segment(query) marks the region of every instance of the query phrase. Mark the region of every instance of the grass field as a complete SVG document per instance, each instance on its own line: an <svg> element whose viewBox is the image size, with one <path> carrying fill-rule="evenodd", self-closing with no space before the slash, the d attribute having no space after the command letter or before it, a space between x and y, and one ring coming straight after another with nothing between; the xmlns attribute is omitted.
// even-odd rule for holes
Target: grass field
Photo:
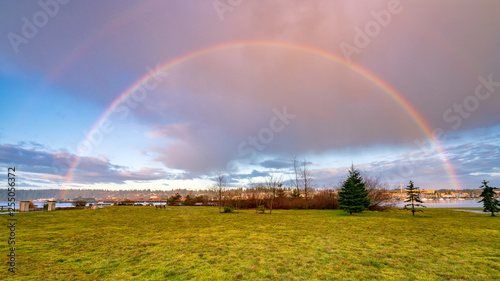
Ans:
<svg viewBox="0 0 500 281"><path fill-rule="evenodd" d="M486 214L453 211L446 209L428 209L412 218L411 212L394 209L389 212L365 212L351 216L336 210L276 210L271 214L256 214L254 210L244 210L231 214L219 214L218 209L211 207L172 207L160 210L153 207L109 207L96 210L74 210L18 214L16 251L18 264L15 276L7 270L7 229L2 230L2 256L4 260L0 276L0 280L237 280L346 280L373 279L414 280L500 280L500 217L491 217Z"/></svg>

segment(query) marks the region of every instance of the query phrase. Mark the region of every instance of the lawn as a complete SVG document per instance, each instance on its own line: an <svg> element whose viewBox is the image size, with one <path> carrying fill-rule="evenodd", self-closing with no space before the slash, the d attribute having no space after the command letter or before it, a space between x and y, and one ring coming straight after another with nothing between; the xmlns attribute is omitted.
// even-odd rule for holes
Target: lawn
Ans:
<svg viewBox="0 0 500 281"><path fill-rule="evenodd" d="M245 210L230 214L219 214L215 207L170 207L165 209L136 206L132 207L111 207L95 210L72 210L18 214L16 251L18 266L15 275L7 271L8 231L4 226L1 256L5 261L0 272L0 280L354 280L367 279L420 280L500 280L500 217L491 217L486 214L453 211L449 209L428 209L412 218L411 212L394 209L388 212L366 212L350 216L338 210L276 210L271 214L258 214L253 210Z"/></svg>

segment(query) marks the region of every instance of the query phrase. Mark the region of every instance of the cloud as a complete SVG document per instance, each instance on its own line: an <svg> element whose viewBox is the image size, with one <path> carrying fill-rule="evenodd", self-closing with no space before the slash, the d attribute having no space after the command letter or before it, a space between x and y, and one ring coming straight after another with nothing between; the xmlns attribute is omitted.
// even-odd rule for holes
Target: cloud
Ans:
<svg viewBox="0 0 500 281"><path fill-rule="evenodd" d="M5 144L0 146L0 165L4 166L15 165L18 170L27 173L33 174L29 179L30 181L39 180L51 180L57 182L62 182L67 180L67 176L74 161L79 161L72 178L72 182L79 183L113 183L122 184L126 181L146 181L175 178L175 175L167 173L161 169L155 168L143 168L138 170L132 171L123 166L111 164L108 159L92 157L81 157L78 159L76 155L65 152L51 152L25 148L20 145Z"/></svg>
<svg viewBox="0 0 500 281"><path fill-rule="evenodd" d="M289 168L293 166L291 161L285 161L274 159L272 160L267 160L260 163L258 164L261 166L265 168L281 169L285 168Z"/></svg>
<svg viewBox="0 0 500 281"><path fill-rule="evenodd" d="M485 173L483 172L473 172L475 173L471 173L470 175L477 176L485 175L489 177L500 177L500 172Z"/></svg>
<svg viewBox="0 0 500 281"><path fill-rule="evenodd" d="M233 185L237 185L241 184L245 185L246 184L245 180L251 179L259 177L267 177L271 174L270 173L265 171L252 170L250 173L230 174L225 175L225 179L227 184ZM215 182L219 182L217 177L211 177L210 180Z"/></svg>
<svg viewBox="0 0 500 281"><path fill-rule="evenodd" d="M27 183L23 183L19 186L18 187L24 188L31 187L36 188L40 188L43 186L32 184Z"/></svg>
<svg viewBox="0 0 500 281"><path fill-rule="evenodd" d="M500 81L500 22L497 13L500 7L499 1L459 1L455 3L435 1L402 1L403 10L393 18L352 60L359 68L306 51L268 45L227 48L193 57L170 67L168 77L143 100L127 109L156 142L149 152L142 147L142 156L151 156L166 167L185 171L181 178L202 177L227 168L228 163L235 161L240 168L252 162L269 169L287 168L285 162L274 160L291 153L306 155L326 154L332 151L361 151L370 146L403 147L428 137L397 99L404 98L431 128L441 128L448 132L497 125L500 121L500 90L461 117L455 108L466 107L479 83L478 77L492 75L494 81ZM226 15L225 21L221 22L210 1L199 1L195 4L154 1L133 2L124 0L120 5L105 2L99 10L83 1L62 6L58 15L15 55L8 40L0 40L1 72L17 79L31 75L52 85L72 98L100 109L107 108L122 92L147 73L146 68L172 61L194 51L231 42L257 40L298 44L322 50L342 59L344 55L339 47L342 42L353 44L356 33L353 29L374 20L372 11L386 10L387 0L371 1L362 5L353 1L294 1L292 8L288 1L247 1ZM2 147L9 157L20 156L26 168L49 179L61 181L76 156L63 151L48 152L32 143L33 149ZM176 177L157 170L129 171L126 167L109 163L105 159L82 157L74 179L85 183L99 177L106 182ZM0 13L6 24L0 26L0 33L21 32L23 16L30 17L40 7L35 3L22 5L8 4ZM440 160L429 154L411 154L410 162L424 165L414 169L426 175L435 175L442 182L440 164ZM407 165L408 159L372 162L371 167L399 175L398 167ZM469 174L476 173L473 166L464 162L478 163L471 154L452 156L453 162L461 163L457 170ZM295 118L287 124L273 123L274 111L286 108ZM397 98L379 87L380 81L395 88ZM364 72L369 72L380 79L375 82L365 77ZM443 117L449 110L457 125ZM47 90L45 94L56 100L58 96ZM257 145L249 144L257 138Z"/></svg>
<svg viewBox="0 0 500 281"><path fill-rule="evenodd" d="M448 159L448 163L454 171L453 177L459 182L460 186L453 186L450 177L449 170L443 161L442 155L438 154L433 150L417 150L403 153L399 155L393 155L392 159L384 160L372 161L365 163L356 164L355 167L368 175L377 176L381 176L382 180L394 184L406 184L409 180L413 180L419 187L433 189L462 187L463 188L478 188L483 179L489 180L493 182L498 179L500 171L500 166L498 160L500 157L500 145L498 145L498 138L488 139L488 143L480 142L469 142L453 146L444 147L445 153ZM312 171L318 185L335 186L339 180L345 179L350 167L346 166L345 167L312 169Z"/></svg>
<svg viewBox="0 0 500 281"><path fill-rule="evenodd" d="M284 48L262 47L246 47L231 49L199 57L171 71L171 80L161 87L165 94L152 97L144 103L167 112L177 123L169 126L182 126L182 132L173 132L167 136L175 141L166 143L159 158L168 167L177 167L202 174L212 169L223 169L228 162L235 159L248 159L250 154L240 155L238 147L250 137L258 137L259 132L269 127L273 109L286 107L289 112L297 116L281 131L274 134L271 142L253 150L263 157L272 157L292 153L323 153L332 149L361 148L372 145L403 145L427 138L405 109L385 92L357 72L345 66L315 55ZM489 75L491 69L500 74L500 69L487 60L481 60L483 72L479 72L466 79L453 79L464 74L450 69L449 65L457 63L440 49L433 53L433 46L419 46L431 53L416 52L415 47L395 38L420 32L409 27L409 18L415 17L409 7L400 18L402 25L394 23L363 54L363 63L370 66L375 74L394 86L403 97L422 114L432 128L452 129L454 123L443 120L443 114L473 94L480 75ZM302 15L289 16L286 12L273 11L273 18L265 19L266 28L279 30L279 35L288 34L297 41L315 45L319 44L317 38L310 41L301 39L308 37L301 28ZM486 126L500 122L500 115L497 110L500 105L500 96L493 96L486 102L481 102L481 111L471 112L470 117L462 119L460 130L478 126ZM402 70L398 59L387 55L392 48L404 51L405 65L412 66ZM451 40L447 43L456 46L469 39L464 37ZM137 114L150 118L151 111L139 108ZM500 47L500 40L489 38L484 41ZM315 11L313 5L303 4L301 8ZM429 7L419 7L424 12L433 13ZM335 34L325 28L320 34ZM438 34L446 34L445 30L434 30ZM279 25L280 21L297 23ZM255 12L264 8L250 7ZM318 18L319 22L329 22L324 18ZM476 21L471 14L471 25ZM393 70L386 71L384 64ZM240 11L243 15L252 11ZM352 40L347 37L338 40ZM447 79L441 78L445 72ZM460 5L457 9L466 9Z"/></svg>
<svg viewBox="0 0 500 281"><path fill-rule="evenodd" d="M270 173L265 171L262 171L252 170L252 172L247 174L231 174L230 177L232 178L242 180L240 179L245 179L259 177L266 177L270 175Z"/></svg>

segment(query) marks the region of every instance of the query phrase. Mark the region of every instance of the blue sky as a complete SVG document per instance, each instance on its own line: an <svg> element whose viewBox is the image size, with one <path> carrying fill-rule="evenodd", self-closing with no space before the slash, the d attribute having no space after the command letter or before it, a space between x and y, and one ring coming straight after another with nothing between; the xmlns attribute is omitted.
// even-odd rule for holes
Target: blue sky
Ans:
<svg viewBox="0 0 500 281"><path fill-rule="evenodd" d="M345 176L352 163L368 175L379 176L392 188L412 180L421 188L478 188L483 179L498 187L500 179L500 48L500 4L496 1L372 1L368 3L349 1L243 1L227 10L210 1L71 1L4 1L0 10L0 93L2 100L0 135L0 167L17 167L20 187L41 188L169 189L176 188L202 189L212 184L214 173L225 172L232 186L245 186L250 180L259 181L269 174L282 174L286 180L291 177L290 156L294 155L309 162L317 187L332 187ZM337 63L315 54L286 48L249 45L228 48L200 55L163 70L164 77L140 99L129 98L106 117L108 131L92 131L102 115L122 93L151 70L190 53L218 45L253 40L313 48L345 60L369 72L395 89L422 117L430 129L441 129L440 152L405 109L374 83L345 64ZM444 163L445 158L456 174L450 175Z"/></svg>

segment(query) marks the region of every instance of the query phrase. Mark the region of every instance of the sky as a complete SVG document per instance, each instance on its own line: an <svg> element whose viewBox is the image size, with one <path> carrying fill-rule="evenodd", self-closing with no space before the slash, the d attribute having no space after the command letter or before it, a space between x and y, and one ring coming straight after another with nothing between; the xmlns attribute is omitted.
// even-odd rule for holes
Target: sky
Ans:
<svg viewBox="0 0 500 281"><path fill-rule="evenodd" d="M285 181L292 177L291 156L308 163L317 188L335 188L353 165L367 176L380 177L390 189L413 180L417 186L426 189L479 188L484 179L494 186L500 186L500 7L500 1L412 1L408 0L354 1L290 1L211 0L133 1L22 0L0 2L0 168L16 167L18 188L167 189L203 189L213 184L214 174L223 173L232 187L245 187L250 181L260 182L270 175L281 175Z"/></svg>

